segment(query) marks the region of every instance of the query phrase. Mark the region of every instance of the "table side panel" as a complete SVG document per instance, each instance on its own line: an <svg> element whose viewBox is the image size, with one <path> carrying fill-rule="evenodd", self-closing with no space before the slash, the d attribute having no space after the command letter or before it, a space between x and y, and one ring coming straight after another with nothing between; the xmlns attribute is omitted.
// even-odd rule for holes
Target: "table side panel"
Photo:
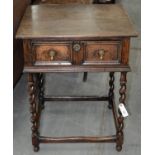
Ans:
<svg viewBox="0 0 155 155"><path fill-rule="evenodd" d="M122 47L121 58L121 63L125 65L129 63L129 58L130 44L130 38L124 38L122 43Z"/></svg>

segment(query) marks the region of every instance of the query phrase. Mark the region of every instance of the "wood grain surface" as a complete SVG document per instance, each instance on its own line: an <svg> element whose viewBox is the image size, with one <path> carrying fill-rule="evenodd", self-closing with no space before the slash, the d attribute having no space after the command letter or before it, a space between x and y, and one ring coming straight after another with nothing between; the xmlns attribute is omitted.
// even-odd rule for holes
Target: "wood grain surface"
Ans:
<svg viewBox="0 0 155 155"><path fill-rule="evenodd" d="M85 5L81 4L74 5L74 4L63 5L59 4L53 5L48 4L46 5L39 5L29 6L26 11L19 28L16 37L19 38L48 38L55 39L62 38L60 39L67 38L78 38L83 37L81 38L86 39L89 37L117 37L134 36L138 36L132 25L127 15L121 5L114 4L106 5L94 4L96 5L89 4Z"/></svg>

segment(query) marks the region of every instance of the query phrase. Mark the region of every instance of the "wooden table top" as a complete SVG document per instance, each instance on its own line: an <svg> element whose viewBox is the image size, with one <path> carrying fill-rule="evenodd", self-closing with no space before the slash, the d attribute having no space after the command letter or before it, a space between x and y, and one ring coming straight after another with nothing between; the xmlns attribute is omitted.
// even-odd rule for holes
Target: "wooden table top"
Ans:
<svg viewBox="0 0 155 155"><path fill-rule="evenodd" d="M26 10L25 14L22 20L16 35L16 38L28 39L35 38L48 38L52 39L71 38L81 38L85 39L91 37L126 37L137 36L137 32L134 29L128 17L128 16L124 10L121 5L117 4L104 5L98 4L87 4L89 5L78 4L58 5L46 4L44 5L37 5L29 6Z"/></svg>

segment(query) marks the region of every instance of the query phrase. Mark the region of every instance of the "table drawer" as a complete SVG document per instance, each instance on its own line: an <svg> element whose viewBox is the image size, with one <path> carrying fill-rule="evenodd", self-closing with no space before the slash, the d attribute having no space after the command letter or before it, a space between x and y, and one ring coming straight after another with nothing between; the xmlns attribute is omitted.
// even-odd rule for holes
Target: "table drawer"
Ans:
<svg viewBox="0 0 155 155"><path fill-rule="evenodd" d="M71 45L68 43L44 43L42 44L35 44L33 49L34 53L33 51L34 55L33 53L34 59L34 65L71 65L72 58Z"/></svg>
<svg viewBox="0 0 155 155"><path fill-rule="evenodd" d="M87 42L85 46L84 60L84 64L116 64L120 63L121 59L121 42L119 41L100 41L96 42Z"/></svg>

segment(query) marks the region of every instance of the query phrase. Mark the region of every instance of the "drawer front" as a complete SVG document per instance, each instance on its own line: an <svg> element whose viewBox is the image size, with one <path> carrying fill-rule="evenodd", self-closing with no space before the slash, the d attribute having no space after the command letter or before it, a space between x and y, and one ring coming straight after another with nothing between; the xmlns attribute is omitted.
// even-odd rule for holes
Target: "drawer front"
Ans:
<svg viewBox="0 0 155 155"><path fill-rule="evenodd" d="M87 42L86 44L84 56L84 64L119 64L121 60L121 42L119 41L104 41L100 42L100 41L98 42Z"/></svg>
<svg viewBox="0 0 155 155"><path fill-rule="evenodd" d="M46 44L48 43L45 43L41 44L35 44L33 48L34 64L35 65L71 65L72 58L71 45L68 43L52 43Z"/></svg>

